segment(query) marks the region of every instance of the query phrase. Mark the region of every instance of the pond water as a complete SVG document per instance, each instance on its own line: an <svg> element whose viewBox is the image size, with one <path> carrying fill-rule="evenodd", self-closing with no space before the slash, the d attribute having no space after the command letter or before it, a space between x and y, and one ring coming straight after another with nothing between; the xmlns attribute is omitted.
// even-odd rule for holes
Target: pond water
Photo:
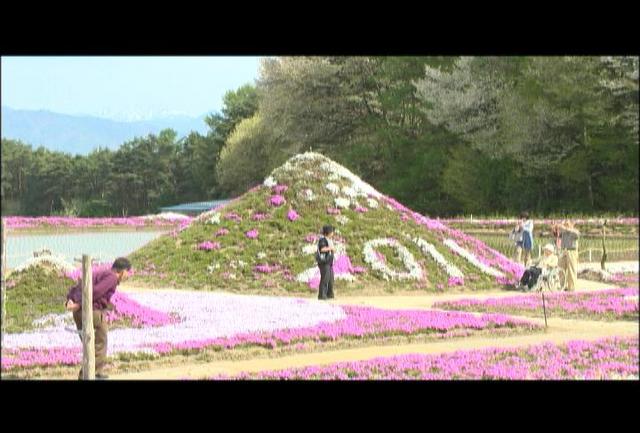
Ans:
<svg viewBox="0 0 640 433"><path fill-rule="evenodd" d="M149 242L167 232L167 230L160 231L133 231L93 232L42 234L7 234L7 268L12 269L33 257L33 251L48 249L54 254L62 256L70 263L76 265L73 259L87 253L100 262L109 262L120 256L126 256Z"/></svg>

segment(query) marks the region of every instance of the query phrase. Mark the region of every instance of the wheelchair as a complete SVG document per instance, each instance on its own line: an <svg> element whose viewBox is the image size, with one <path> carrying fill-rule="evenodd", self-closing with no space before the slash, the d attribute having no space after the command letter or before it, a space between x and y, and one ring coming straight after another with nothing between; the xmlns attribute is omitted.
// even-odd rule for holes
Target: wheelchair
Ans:
<svg viewBox="0 0 640 433"><path fill-rule="evenodd" d="M531 291L534 292L538 292L565 291L567 283L565 270L559 267L555 267L541 273Z"/></svg>

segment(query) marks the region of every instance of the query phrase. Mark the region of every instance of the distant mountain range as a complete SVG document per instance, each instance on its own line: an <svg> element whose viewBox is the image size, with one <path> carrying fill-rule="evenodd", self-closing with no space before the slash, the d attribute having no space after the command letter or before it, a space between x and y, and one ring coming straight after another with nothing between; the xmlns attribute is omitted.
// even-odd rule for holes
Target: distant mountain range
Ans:
<svg viewBox="0 0 640 433"><path fill-rule="evenodd" d="M192 130L204 134L209 130L204 120L205 115L199 117L173 116L141 121L128 122L111 120L97 117L68 115L42 110L16 110L2 105L1 110L1 132L2 138L18 139L35 148L42 146L48 149L70 153L86 155L98 147L105 147L116 150L123 143L136 137L156 134L164 129L170 128L175 130L179 137L188 135Z"/></svg>

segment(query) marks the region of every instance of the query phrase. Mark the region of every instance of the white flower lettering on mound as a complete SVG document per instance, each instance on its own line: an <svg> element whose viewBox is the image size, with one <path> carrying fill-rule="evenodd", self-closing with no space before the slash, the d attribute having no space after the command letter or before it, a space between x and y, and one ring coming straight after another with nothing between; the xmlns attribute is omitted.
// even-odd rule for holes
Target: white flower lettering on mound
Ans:
<svg viewBox="0 0 640 433"><path fill-rule="evenodd" d="M456 242L451 239L447 239L442 243L458 254L463 257L473 265L482 271L483 273L497 277L504 277L504 274L490 267L483 264L471 253L457 244Z"/></svg>
<svg viewBox="0 0 640 433"><path fill-rule="evenodd" d="M464 276L460 269L454 265L448 262L436 249L433 245L427 242L421 238L414 238L412 242L416 243L423 253L432 257L441 268L446 272L449 277L460 278L464 278Z"/></svg>
<svg viewBox="0 0 640 433"><path fill-rule="evenodd" d="M397 280L412 279L419 280L423 278L423 271L415 259L411 252L394 239L381 238L369 241L365 243L363 248L364 260L371 266L373 270L380 272L385 280ZM384 263L379 260L375 253L375 249L381 246L388 246L396 250L407 272L398 272L391 269Z"/></svg>

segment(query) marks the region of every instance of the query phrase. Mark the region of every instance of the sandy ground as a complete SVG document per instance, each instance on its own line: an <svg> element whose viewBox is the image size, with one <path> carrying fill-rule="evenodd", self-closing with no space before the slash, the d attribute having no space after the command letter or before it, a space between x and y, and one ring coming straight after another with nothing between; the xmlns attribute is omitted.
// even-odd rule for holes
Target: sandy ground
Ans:
<svg viewBox="0 0 640 433"><path fill-rule="evenodd" d="M331 364L336 362L366 360L374 357L418 353L429 354L478 349L489 347L516 347L547 342L560 343L578 339L592 340L613 336L639 336L639 327L637 322L622 321L612 322L560 319L549 317L546 331L538 334L500 337L479 336L453 340L390 346L376 346L293 355L276 358L262 358L240 361L218 361L206 363L181 364L175 367L154 369L142 372L123 374L112 374L110 379L121 380L164 380L188 378L193 379L201 379L220 374L231 374L317 365ZM392 309L423 309L430 308L434 302L472 297L479 299L494 297L514 296L517 292L497 291L491 292L413 296L361 296L340 298L332 302L342 305L364 305ZM612 287L607 284L579 279L578 291L595 290ZM543 318L524 318L544 325ZM123 287L123 291L133 291L146 290L132 287Z"/></svg>

